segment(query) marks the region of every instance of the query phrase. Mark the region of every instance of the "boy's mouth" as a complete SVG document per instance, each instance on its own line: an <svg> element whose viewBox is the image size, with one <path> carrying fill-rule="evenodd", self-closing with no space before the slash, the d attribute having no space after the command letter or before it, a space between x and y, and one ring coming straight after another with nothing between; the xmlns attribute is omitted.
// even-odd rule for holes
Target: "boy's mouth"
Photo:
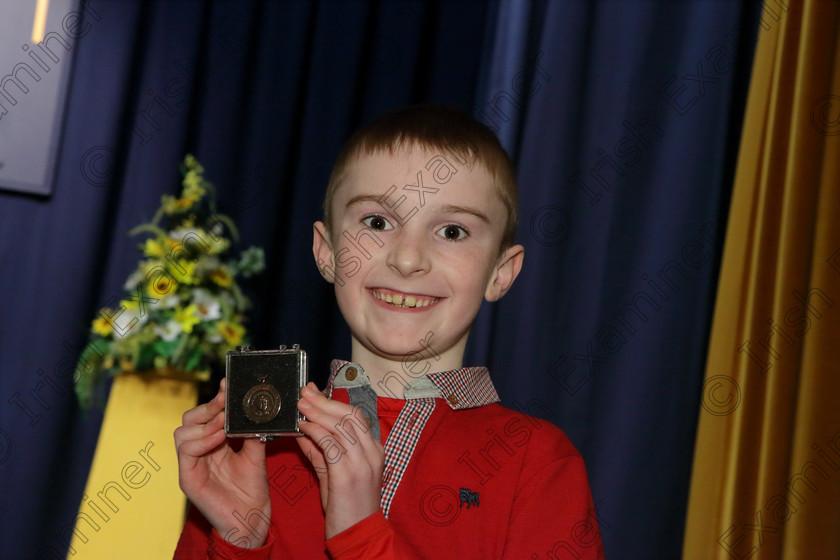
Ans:
<svg viewBox="0 0 840 560"><path fill-rule="evenodd" d="M373 296L377 299L397 308L421 308L431 306L438 302L442 298L421 294L408 294L380 288L369 289Z"/></svg>

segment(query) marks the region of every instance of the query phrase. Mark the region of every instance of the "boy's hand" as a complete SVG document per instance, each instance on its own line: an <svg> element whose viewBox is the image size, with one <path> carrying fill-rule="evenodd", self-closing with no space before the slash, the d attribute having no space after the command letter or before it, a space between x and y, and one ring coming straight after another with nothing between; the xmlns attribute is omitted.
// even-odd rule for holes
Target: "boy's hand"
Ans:
<svg viewBox="0 0 840 560"><path fill-rule="evenodd" d="M220 535L228 540L234 540L239 547L255 548L263 545L268 535L268 525L258 526L260 518L267 520L271 518L271 508L265 458L265 444L256 439L245 439L240 452L234 452L224 432L225 380L223 378L218 393L211 401L187 411L183 416L183 424L175 430L174 435L179 467L179 483L183 492L213 526ZM242 519L248 519L249 527L243 526Z"/></svg>
<svg viewBox="0 0 840 560"><path fill-rule="evenodd" d="M367 423L359 408L325 398L312 382L300 390L302 396L297 407L308 421L299 423L300 429L307 437L298 438L299 445L312 464L318 476L322 503L325 513L327 540L379 510L382 474L384 467L384 451L382 445L372 439Z"/></svg>

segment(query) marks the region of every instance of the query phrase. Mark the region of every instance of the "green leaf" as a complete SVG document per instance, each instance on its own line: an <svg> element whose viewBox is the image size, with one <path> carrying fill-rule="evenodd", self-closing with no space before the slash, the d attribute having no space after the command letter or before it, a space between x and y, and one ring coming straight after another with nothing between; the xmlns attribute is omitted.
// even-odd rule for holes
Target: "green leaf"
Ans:
<svg viewBox="0 0 840 560"><path fill-rule="evenodd" d="M129 235L133 236L142 233L151 233L157 236L168 237L167 232L153 223L148 223L137 226L129 231Z"/></svg>
<svg viewBox="0 0 840 560"><path fill-rule="evenodd" d="M195 347L189 356L184 367L185 371L194 371L200 364L203 353L202 349L199 347Z"/></svg>
<svg viewBox="0 0 840 560"><path fill-rule="evenodd" d="M183 363L182 357L188 345L190 336L185 333L183 333L173 342L177 342L177 345L172 355L172 364L179 364Z"/></svg>
<svg viewBox="0 0 840 560"><path fill-rule="evenodd" d="M246 278L252 275L263 271L265 267L265 258L263 250L260 248L252 246L242 252L239 262L236 266L238 271Z"/></svg>
<svg viewBox="0 0 840 560"><path fill-rule="evenodd" d="M91 408L94 390L100 381L102 376L102 370L103 356L110 351L110 341L102 337L97 337L91 339L80 355L76 368L81 373L76 379L74 388L79 402L82 407L86 409Z"/></svg>
<svg viewBox="0 0 840 560"><path fill-rule="evenodd" d="M179 343L177 339L171 341L167 341L160 339L162 340L158 340L152 344L152 348L155 354L160 356L164 356L170 359L174 354L176 349Z"/></svg>
<svg viewBox="0 0 840 560"><path fill-rule="evenodd" d="M104 354L108 349L108 344L105 338L99 337L90 341L83 350L79 358L79 366L82 371L95 370L100 369ZM82 364L88 364L87 368Z"/></svg>
<svg viewBox="0 0 840 560"><path fill-rule="evenodd" d="M234 281L229 288L234 298L236 310L241 311L246 309L250 307L250 302L247 298L242 292L238 285Z"/></svg>
<svg viewBox="0 0 840 560"><path fill-rule="evenodd" d="M140 344L135 363L135 369L138 371L144 371L153 369L154 365L154 357L156 353L154 344Z"/></svg>

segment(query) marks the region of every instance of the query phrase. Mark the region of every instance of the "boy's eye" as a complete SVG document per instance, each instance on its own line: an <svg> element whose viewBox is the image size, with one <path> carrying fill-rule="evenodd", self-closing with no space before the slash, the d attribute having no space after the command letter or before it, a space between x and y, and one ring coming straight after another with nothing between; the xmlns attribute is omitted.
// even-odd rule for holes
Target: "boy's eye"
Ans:
<svg viewBox="0 0 840 560"><path fill-rule="evenodd" d="M363 218L362 223L374 230L386 231L394 228L383 216L379 215L371 215Z"/></svg>
<svg viewBox="0 0 840 560"><path fill-rule="evenodd" d="M438 234L448 240L452 241L456 241L461 240L467 237L468 233L463 227L453 224L449 224L438 230Z"/></svg>

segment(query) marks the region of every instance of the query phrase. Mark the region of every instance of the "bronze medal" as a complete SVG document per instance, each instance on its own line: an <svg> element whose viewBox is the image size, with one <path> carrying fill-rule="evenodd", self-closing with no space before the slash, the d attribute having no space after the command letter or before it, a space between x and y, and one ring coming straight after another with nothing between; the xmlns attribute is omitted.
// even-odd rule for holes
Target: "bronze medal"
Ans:
<svg viewBox="0 0 840 560"><path fill-rule="evenodd" d="M265 423L274 419L279 413L281 406L281 398L279 393L276 388L272 385L265 383L266 377L265 376L258 378L260 384L253 386L245 395L243 399L243 408L247 418L256 423Z"/></svg>

